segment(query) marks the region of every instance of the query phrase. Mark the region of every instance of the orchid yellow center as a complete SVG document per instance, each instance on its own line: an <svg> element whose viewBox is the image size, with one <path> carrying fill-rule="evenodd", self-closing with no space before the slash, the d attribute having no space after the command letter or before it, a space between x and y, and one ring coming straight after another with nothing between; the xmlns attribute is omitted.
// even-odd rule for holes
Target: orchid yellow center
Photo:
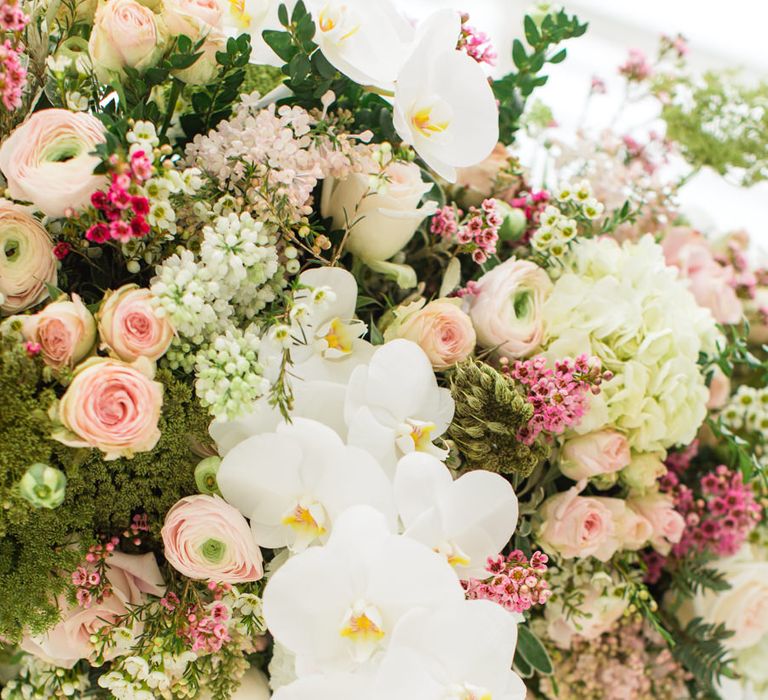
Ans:
<svg viewBox="0 0 768 700"><path fill-rule="evenodd" d="M434 548L435 552L445 557L445 558L450 565L454 567L467 567L471 562L471 558L456 544L449 542L444 542Z"/></svg>
<svg viewBox="0 0 768 700"><path fill-rule="evenodd" d="M360 23L355 23L345 5L337 6L326 5L319 13L317 23L320 31L326 34L333 32L337 32L336 43L340 43L348 39L359 31L360 27Z"/></svg>
<svg viewBox="0 0 768 700"><path fill-rule="evenodd" d="M452 686L448 689L446 700L492 700L492 694L485 689L471 684L464 684L460 685Z"/></svg>
<svg viewBox="0 0 768 700"><path fill-rule="evenodd" d="M330 323L329 329L324 337L329 349L333 349L345 354L352 352L354 336L351 332L349 327L338 318L334 318Z"/></svg>
<svg viewBox="0 0 768 700"><path fill-rule="evenodd" d="M250 15L245 8L245 0L229 0L232 13L241 28L246 28L250 27L252 19Z"/></svg>
<svg viewBox="0 0 768 700"><path fill-rule="evenodd" d="M410 436L413 441L415 451L429 451L432 441L431 435L436 426L432 423L421 423L423 424L413 425Z"/></svg>
<svg viewBox="0 0 768 700"><path fill-rule="evenodd" d="M325 510L321 504L316 502L310 503L300 501L282 518L282 523L294 529L299 535L309 539L310 541L325 534L326 530L325 526L326 522Z"/></svg>
<svg viewBox="0 0 768 700"><path fill-rule="evenodd" d="M363 601L357 601L347 612L339 632L343 638L356 643L358 658L367 657L385 636L383 629L383 620L378 608Z"/></svg>
<svg viewBox="0 0 768 700"><path fill-rule="evenodd" d="M450 120L436 120L433 107L425 107L415 112L412 117L412 122L415 128L423 135L427 137L431 137L435 134L444 132L450 124Z"/></svg>

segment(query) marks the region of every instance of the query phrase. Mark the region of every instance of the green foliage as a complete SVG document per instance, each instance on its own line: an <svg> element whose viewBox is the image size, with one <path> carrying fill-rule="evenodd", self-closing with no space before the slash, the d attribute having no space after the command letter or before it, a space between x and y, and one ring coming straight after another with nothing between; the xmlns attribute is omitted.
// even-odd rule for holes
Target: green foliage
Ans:
<svg viewBox="0 0 768 700"><path fill-rule="evenodd" d="M730 668L732 661L729 657L729 653L723 645L724 641L733 636L733 632L727 630L723 624L715 625L710 624L697 617L691 620L676 636L676 643L671 650L676 659L692 673L699 685L708 691L714 692L714 686L717 679L722 676L733 676Z"/></svg>
<svg viewBox="0 0 768 700"><path fill-rule="evenodd" d="M565 60L567 53L565 48L554 50L559 44L568 39L581 36L586 32L588 24L581 24L576 16L570 16L563 10L559 12L546 14L539 26L531 16L526 16L524 22L525 37L528 48L517 38L513 43L512 56L516 70L493 83L494 92L500 104L500 140L507 145L513 141L515 132L520 128L520 122L528 99L534 90L547 82L548 76L541 73L546 63L556 64Z"/></svg>
<svg viewBox="0 0 768 700"><path fill-rule="evenodd" d="M692 598L697 594L706 590L719 591L727 590L730 586L723 574L709 566L713 558L702 554L696 554L676 561L675 567L672 571L672 587L685 598Z"/></svg>
<svg viewBox="0 0 768 700"><path fill-rule="evenodd" d="M514 665L524 672L529 670L538 674L549 675L553 674L553 667L552 662L546 649L542 643L526 624L518 625L518 639L515 654ZM532 674L523 673L522 675L528 676Z"/></svg>
<svg viewBox="0 0 768 700"><path fill-rule="evenodd" d="M273 66L248 64L245 68L245 77L240 90L245 94L257 92L261 95L266 95L279 85L283 79L282 70Z"/></svg>

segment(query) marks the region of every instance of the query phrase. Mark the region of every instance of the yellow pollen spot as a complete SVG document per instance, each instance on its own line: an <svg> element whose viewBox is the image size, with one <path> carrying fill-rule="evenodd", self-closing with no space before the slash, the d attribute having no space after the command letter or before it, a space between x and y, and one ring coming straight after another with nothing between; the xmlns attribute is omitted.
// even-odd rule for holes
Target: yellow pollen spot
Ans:
<svg viewBox="0 0 768 700"><path fill-rule="evenodd" d="M335 20L327 14L325 10L322 10L319 15L319 21L318 23L321 31L326 32L332 31L335 28L336 24Z"/></svg>
<svg viewBox="0 0 768 700"><path fill-rule="evenodd" d="M348 328L338 317L331 321L329 330L324 338L328 345L329 349L334 349L346 354L352 352L353 346L353 337Z"/></svg>
<svg viewBox="0 0 768 700"><path fill-rule="evenodd" d="M229 0L232 12L239 24L243 28L247 28L250 26L252 19L245 9L245 0Z"/></svg>
<svg viewBox="0 0 768 700"><path fill-rule="evenodd" d="M318 524L309 509L297 504L293 511L287 515L282 519L282 523L289 526L298 531L306 533L318 537L324 534L326 531L324 527Z"/></svg>
<svg viewBox="0 0 768 700"><path fill-rule="evenodd" d="M352 615L347 623L340 631L341 636L352 640L364 642L377 642L382 639L385 635L384 631L375 623L369 619L365 613L358 615Z"/></svg>
<svg viewBox="0 0 768 700"><path fill-rule="evenodd" d="M413 441L415 451L428 451L431 444L431 434L436 426L431 423L415 426L410 433L410 436Z"/></svg>
<svg viewBox="0 0 768 700"><path fill-rule="evenodd" d="M432 107L425 107L415 112L412 117L412 122L415 128L426 137L430 137L434 134L441 133L447 129L450 121L436 122L432 121Z"/></svg>
<svg viewBox="0 0 768 700"><path fill-rule="evenodd" d="M448 563L452 566L460 566L467 567L470 563L470 558L464 555L456 553L457 554L452 554L447 557Z"/></svg>

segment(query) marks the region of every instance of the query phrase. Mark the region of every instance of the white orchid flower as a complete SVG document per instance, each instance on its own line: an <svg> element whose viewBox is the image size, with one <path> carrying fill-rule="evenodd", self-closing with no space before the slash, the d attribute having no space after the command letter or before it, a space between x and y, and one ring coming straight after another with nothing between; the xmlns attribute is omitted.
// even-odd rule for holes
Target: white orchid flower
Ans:
<svg viewBox="0 0 768 700"><path fill-rule="evenodd" d="M218 485L224 498L250 519L253 535L258 545L269 548L289 547L293 551L301 551L311 544L327 540L339 515L351 505L366 504L380 511L387 522L395 523L391 485L385 473L372 457L361 449L346 446L333 430L315 421L297 418L292 423L279 425L275 432L250 437L231 449L222 460L217 476Z"/></svg>
<svg viewBox="0 0 768 700"><path fill-rule="evenodd" d="M323 698L333 698L333 700L374 700L371 694L369 675L346 673L332 673L330 674L319 674L300 679L278 689L272 696L272 700L319 700Z"/></svg>
<svg viewBox="0 0 768 700"><path fill-rule="evenodd" d="M394 481L395 503L405 530L404 534L421 542L446 557L461 579L484 577L487 558L498 555L513 535L518 520L518 505L517 498L509 482L498 474L481 470L466 473L454 481L447 467L431 455L413 452L399 460Z"/></svg>
<svg viewBox="0 0 768 700"><path fill-rule="evenodd" d="M295 0L218 0L222 13L222 23L225 33L229 36L236 37L244 33L250 34L252 49L250 59L250 63L280 66L284 63L272 50L263 39L262 32L267 29L281 30L278 15L278 8L281 3L285 3L290 14L295 4Z"/></svg>
<svg viewBox="0 0 768 700"><path fill-rule="evenodd" d="M448 451L438 448L433 441L447 430L454 415L454 402L448 389L439 388L429 359L418 345L410 341L398 339L380 346L374 353L368 365L358 366L351 375L347 389L345 416L349 429L348 442L368 450L390 474L394 474L397 461L403 455L416 451L428 453L445 460Z"/></svg>
<svg viewBox="0 0 768 700"><path fill-rule="evenodd" d="M481 66L464 52L456 50L461 22L458 13L451 10L444 10L435 13L425 22L419 43L401 69L396 80L394 103L394 125L400 137L413 148L434 171L449 181L456 181L456 168L473 166L486 158L498 143L498 107L491 87ZM452 43L445 38L452 37Z"/></svg>
<svg viewBox="0 0 768 700"><path fill-rule="evenodd" d="M392 533L384 516L369 506L358 506L349 509L336 520L333 532L326 546L311 548L291 558L274 573L265 589L263 607L266 624L276 640L296 654L297 676L320 672L349 671L360 666L387 647L397 623L407 613L418 606L432 610L464 600L464 592L457 578L445 560L415 540Z"/></svg>

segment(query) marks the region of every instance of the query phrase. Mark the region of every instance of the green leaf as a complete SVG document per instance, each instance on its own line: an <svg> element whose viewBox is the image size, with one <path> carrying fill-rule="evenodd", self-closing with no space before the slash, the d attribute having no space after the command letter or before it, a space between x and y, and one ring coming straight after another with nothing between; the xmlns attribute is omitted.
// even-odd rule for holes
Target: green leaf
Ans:
<svg viewBox="0 0 768 700"><path fill-rule="evenodd" d="M519 39L515 39L513 43L512 52L512 57L515 65L518 69L522 69L526 63L527 55L524 47L522 43Z"/></svg>
<svg viewBox="0 0 768 700"><path fill-rule="evenodd" d="M294 8L293 12L291 16L291 22L295 24L303 18L308 15L306 7L303 0L298 0Z"/></svg>
<svg viewBox="0 0 768 700"><path fill-rule="evenodd" d="M287 8L285 4L281 3L278 8L278 19L281 25L285 27L289 26L290 21Z"/></svg>
<svg viewBox="0 0 768 700"><path fill-rule="evenodd" d="M513 665L518 674L523 678L531 678L534 674L534 670L526 660L522 656L517 648L515 653Z"/></svg>
<svg viewBox="0 0 768 700"><path fill-rule="evenodd" d="M526 625L518 625L518 639L517 650L525 661L535 670L544 675L551 675L553 671L552 663L546 649L540 641Z"/></svg>
<svg viewBox="0 0 768 700"><path fill-rule="evenodd" d="M64 294L63 290L60 289L54 285L47 282L44 282L45 286L52 301L56 301L60 296Z"/></svg>
<svg viewBox="0 0 768 700"><path fill-rule="evenodd" d="M540 40L540 34L535 22L531 16L526 15L524 19L524 29L526 40L532 47L536 47Z"/></svg>
<svg viewBox="0 0 768 700"><path fill-rule="evenodd" d="M563 48L550 58L549 61L550 63L555 64L561 63L567 56L567 49Z"/></svg>
<svg viewBox="0 0 768 700"><path fill-rule="evenodd" d="M371 340L372 345L380 345L384 344L384 339L383 335L376 325L375 321L373 316L371 316L371 320L369 325Z"/></svg>
<svg viewBox="0 0 768 700"><path fill-rule="evenodd" d="M262 33L264 40L282 61L288 62L297 54L298 50L293 44L291 35L285 32L274 30L264 30Z"/></svg>
<svg viewBox="0 0 768 700"><path fill-rule="evenodd" d="M182 53L187 53L191 51L192 45L192 39L185 35L180 35L177 40L177 44L178 50Z"/></svg>

